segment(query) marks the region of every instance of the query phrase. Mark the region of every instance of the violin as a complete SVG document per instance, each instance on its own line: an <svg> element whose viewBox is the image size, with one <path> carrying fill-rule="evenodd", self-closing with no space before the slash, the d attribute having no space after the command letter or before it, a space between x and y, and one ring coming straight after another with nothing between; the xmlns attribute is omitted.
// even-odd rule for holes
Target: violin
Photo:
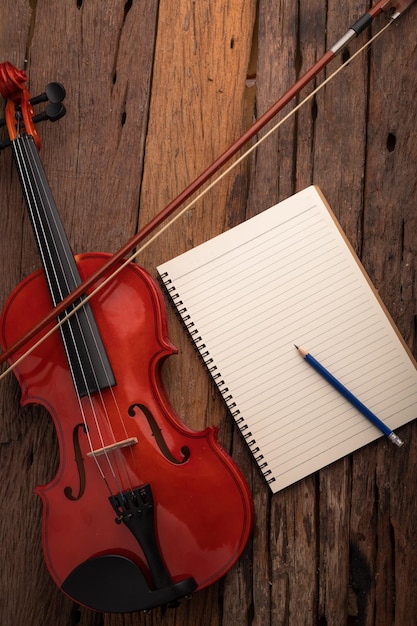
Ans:
<svg viewBox="0 0 417 626"><path fill-rule="evenodd" d="M95 296L83 304L81 297L57 317L61 327L35 346L14 369L22 393L21 404L37 403L46 407L53 421L59 444L59 467L52 481L35 489L43 504L42 545L47 568L58 587L75 602L98 611L124 613L174 604L180 599L215 582L231 568L244 550L253 526L253 505L249 488L240 470L219 443L215 426L198 432L187 427L175 413L161 382L162 361L177 351L169 339L163 297L157 283L145 270L130 262ZM110 254L89 253L73 256L38 153L41 144L35 123L43 119L58 120L65 112L63 86L52 82L42 96L31 98L26 85L27 75L7 62L0 65L0 92L6 100L5 119L9 138L0 145L11 148L43 267L27 277L13 290L3 308L0 321L0 341L4 351L108 261ZM49 99L45 113L35 116L33 105ZM23 348L8 359L10 364L16 363L23 352ZM78 306L74 315L64 320L65 313Z"/></svg>

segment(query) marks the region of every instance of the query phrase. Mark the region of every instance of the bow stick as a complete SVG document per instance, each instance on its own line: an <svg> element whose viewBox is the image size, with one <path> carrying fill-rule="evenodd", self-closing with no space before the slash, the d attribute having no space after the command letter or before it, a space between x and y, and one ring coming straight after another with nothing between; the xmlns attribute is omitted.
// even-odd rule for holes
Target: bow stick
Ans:
<svg viewBox="0 0 417 626"><path fill-rule="evenodd" d="M118 273L117 269L111 273L117 263L122 262L140 242L144 240L205 183L223 166L300 92L309 82L355 38L369 26L376 16L383 12L390 13L390 23L397 19L404 11L410 7L414 0L380 0L360 17L346 32L302 77L257 120L222 154L144 227L105 262L102 267L92 274L57 305L40 321L10 347L0 355L0 364L4 363L10 357L38 334L60 314L78 299L83 298L87 291L102 279L106 282ZM45 338L54 331L83 305L84 300L22 356L7 370L2 374L0 378L6 374ZM136 255L132 255L126 263L133 259Z"/></svg>

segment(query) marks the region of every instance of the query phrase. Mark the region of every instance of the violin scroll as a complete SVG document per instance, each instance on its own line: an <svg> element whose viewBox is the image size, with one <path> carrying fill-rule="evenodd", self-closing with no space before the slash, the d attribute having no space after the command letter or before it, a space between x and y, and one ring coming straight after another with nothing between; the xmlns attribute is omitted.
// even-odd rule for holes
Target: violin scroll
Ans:
<svg viewBox="0 0 417 626"><path fill-rule="evenodd" d="M12 100L21 99L21 94L27 89L26 85L27 75L24 70L19 70L9 62L0 63L0 93L4 99Z"/></svg>
<svg viewBox="0 0 417 626"><path fill-rule="evenodd" d="M57 82L50 83L45 87L45 92L35 97L31 97L26 84L27 76L25 70L19 70L9 62L0 63L0 93L7 101L4 120L0 120L0 127L6 125L9 137L9 141L0 142L0 150L8 146L21 132L33 136L37 149L40 150L40 139L35 124L44 120L55 121L65 115L66 110L62 102L66 94L63 85ZM33 106L44 101L50 101L45 111L36 116L34 111Z"/></svg>

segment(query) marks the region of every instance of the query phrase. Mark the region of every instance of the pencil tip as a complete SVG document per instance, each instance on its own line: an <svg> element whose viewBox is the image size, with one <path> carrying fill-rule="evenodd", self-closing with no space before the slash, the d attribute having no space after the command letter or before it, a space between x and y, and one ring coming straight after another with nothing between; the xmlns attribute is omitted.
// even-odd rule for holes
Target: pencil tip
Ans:
<svg viewBox="0 0 417 626"><path fill-rule="evenodd" d="M298 347L295 343L294 345L297 350L298 350Z"/></svg>

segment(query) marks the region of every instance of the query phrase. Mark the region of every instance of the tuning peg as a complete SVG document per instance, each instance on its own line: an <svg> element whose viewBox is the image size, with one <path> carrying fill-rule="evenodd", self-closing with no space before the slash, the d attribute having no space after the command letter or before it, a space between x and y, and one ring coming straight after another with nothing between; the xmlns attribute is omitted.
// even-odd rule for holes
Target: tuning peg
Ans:
<svg viewBox="0 0 417 626"><path fill-rule="evenodd" d="M44 121L48 120L53 122L56 121L65 115L66 111L65 106L60 102L53 103L51 102L46 107L45 111L34 116L32 119L35 124ZM7 141L5 145L2 144L6 142L0 142L0 151L4 148L11 144ZM0 128L6 125L5 119L0 119Z"/></svg>
<svg viewBox="0 0 417 626"><path fill-rule="evenodd" d="M56 103L50 103L43 112L36 115L32 118L34 123L37 123L43 121L48 120L53 122L56 121L65 115L66 111L65 106L60 101Z"/></svg>
<svg viewBox="0 0 417 626"><path fill-rule="evenodd" d="M45 92L41 94L30 99L30 104L35 105L41 102L48 101L54 104L59 103L65 98L66 92L64 87L61 83L53 82L46 85Z"/></svg>

